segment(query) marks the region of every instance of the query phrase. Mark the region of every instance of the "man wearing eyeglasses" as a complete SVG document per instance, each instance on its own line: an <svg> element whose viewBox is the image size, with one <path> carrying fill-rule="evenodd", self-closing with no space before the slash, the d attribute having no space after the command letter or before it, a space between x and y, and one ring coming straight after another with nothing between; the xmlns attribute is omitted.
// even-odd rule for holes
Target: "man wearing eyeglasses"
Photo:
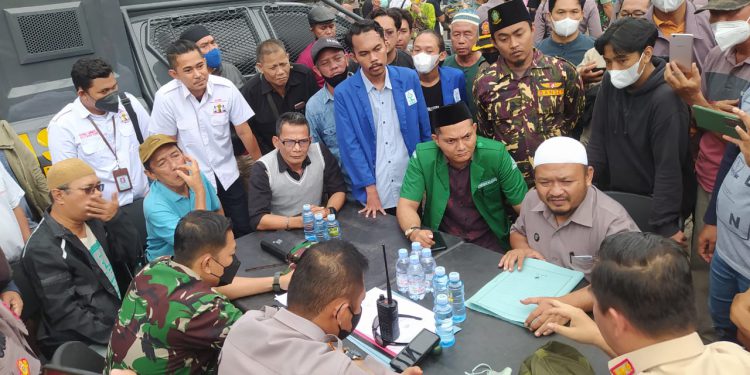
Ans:
<svg viewBox="0 0 750 375"><path fill-rule="evenodd" d="M53 164L46 175L52 201L51 207L30 237L22 255L22 264L33 288L41 303L41 322L37 336L42 352L47 356L51 355L58 346L67 341L80 341L103 350L108 343L123 294L131 280L124 267L133 265L141 244L136 241L136 229L129 222L118 206L118 194L113 192L109 201L102 197L103 184L92 167L79 159L71 158Z"/></svg>
<svg viewBox="0 0 750 375"><path fill-rule="evenodd" d="M249 196L253 197L249 204L251 229L256 230L285 230L303 228L301 213L303 204L310 204L314 213L322 213L324 217L339 210L345 202L346 186L337 160L327 148L320 143L312 143L308 122L303 114L288 111L280 116L276 126L276 135L272 139L275 149L261 158L251 169ZM327 201L322 200L327 195Z"/></svg>

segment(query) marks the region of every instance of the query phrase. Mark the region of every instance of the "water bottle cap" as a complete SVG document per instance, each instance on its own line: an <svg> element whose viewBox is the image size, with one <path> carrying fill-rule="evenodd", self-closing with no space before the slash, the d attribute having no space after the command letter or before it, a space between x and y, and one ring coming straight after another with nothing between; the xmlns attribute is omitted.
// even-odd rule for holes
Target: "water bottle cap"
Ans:
<svg viewBox="0 0 750 375"><path fill-rule="evenodd" d="M435 275L438 276L444 276L445 274L445 267L443 266L439 266L435 268Z"/></svg>
<svg viewBox="0 0 750 375"><path fill-rule="evenodd" d="M323 218L323 217L322 213L316 213L315 215L315 219L318 220L322 220Z"/></svg>
<svg viewBox="0 0 750 375"><path fill-rule="evenodd" d="M409 256L408 251L407 249L403 248L402 248L398 250L398 254L399 258L406 258Z"/></svg>
<svg viewBox="0 0 750 375"><path fill-rule="evenodd" d="M447 304L448 302L448 298L446 294L438 294L436 298L436 302L438 305Z"/></svg>
<svg viewBox="0 0 750 375"><path fill-rule="evenodd" d="M412 242L411 246L412 250L417 249L421 249L421 243L419 242Z"/></svg>
<svg viewBox="0 0 750 375"><path fill-rule="evenodd" d="M425 257L431 257L431 249L429 248L423 248L422 251L422 256Z"/></svg>
<svg viewBox="0 0 750 375"><path fill-rule="evenodd" d="M410 261L411 263L415 263L419 264L420 259L419 258L416 254L410 256Z"/></svg>
<svg viewBox="0 0 750 375"><path fill-rule="evenodd" d="M332 214L332 213L328 215L327 218L328 221L334 221L335 219L335 214Z"/></svg>
<svg viewBox="0 0 750 375"><path fill-rule="evenodd" d="M450 272L449 276L449 280L453 282L456 282L460 280L460 274L457 272Z"/></svg>
<svg viewBox="0 0 750 375"><path fill-rule="evenodd" d="M311 210L311 205L309 204L304 204L303 207L303 211L307 211Z"/></svg>

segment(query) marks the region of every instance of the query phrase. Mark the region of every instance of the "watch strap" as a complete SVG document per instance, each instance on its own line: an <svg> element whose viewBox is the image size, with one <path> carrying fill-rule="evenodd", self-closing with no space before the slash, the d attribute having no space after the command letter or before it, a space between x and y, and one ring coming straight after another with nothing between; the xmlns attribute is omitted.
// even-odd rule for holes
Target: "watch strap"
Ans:
<svg viewBox="0 0 750 375"><path fill-rule="evenodd" d="M282 273L280 272L275 272L273 278L273 291L278 294L284 292L280 285L280 278Z"/></svg>

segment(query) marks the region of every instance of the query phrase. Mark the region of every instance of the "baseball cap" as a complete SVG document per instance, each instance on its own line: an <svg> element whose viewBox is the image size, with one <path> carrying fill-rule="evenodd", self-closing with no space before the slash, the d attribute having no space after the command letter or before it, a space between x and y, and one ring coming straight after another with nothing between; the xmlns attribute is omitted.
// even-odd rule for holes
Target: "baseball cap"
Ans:
<svg viewBox="0 0 750 375"><path fill-rule="evenodd" d="M475 46L472 47L472 51L478 51L494 47L492 43L490 30L489 25L489 21L485 19L480 25L479 30L480 34Z"/></svg>
<svg viewBox="0 0 750 375"><path fill-rule="evenodd" d="M177 141L171 137L163 134L154 134L145 139L143 143L139 147L139 155L141 162L144 166L156 150L162 146L170 144L177 144Z"/></svg>
<svg viewBox="0 0 750 375"><path fill-rule="evenodd" d="M317 62L317 57L321 51L327 48L332 48L340 50L345 50L342 44L337 40L333 38L319 38L313 45L311 49L311 56L313 60L313 64Z"/></svg>

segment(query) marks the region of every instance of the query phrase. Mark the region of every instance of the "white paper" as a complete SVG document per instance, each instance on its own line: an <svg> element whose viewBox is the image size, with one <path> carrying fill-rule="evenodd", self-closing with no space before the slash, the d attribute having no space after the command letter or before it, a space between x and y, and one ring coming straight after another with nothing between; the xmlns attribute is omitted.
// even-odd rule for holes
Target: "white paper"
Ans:
<svg viewBox="0 0 750 375"><path fill-rule="evenodd" d="M285 306L287 306L287 294L289 293L284 293L275 296L275 300L281 304Z"/></svg>

